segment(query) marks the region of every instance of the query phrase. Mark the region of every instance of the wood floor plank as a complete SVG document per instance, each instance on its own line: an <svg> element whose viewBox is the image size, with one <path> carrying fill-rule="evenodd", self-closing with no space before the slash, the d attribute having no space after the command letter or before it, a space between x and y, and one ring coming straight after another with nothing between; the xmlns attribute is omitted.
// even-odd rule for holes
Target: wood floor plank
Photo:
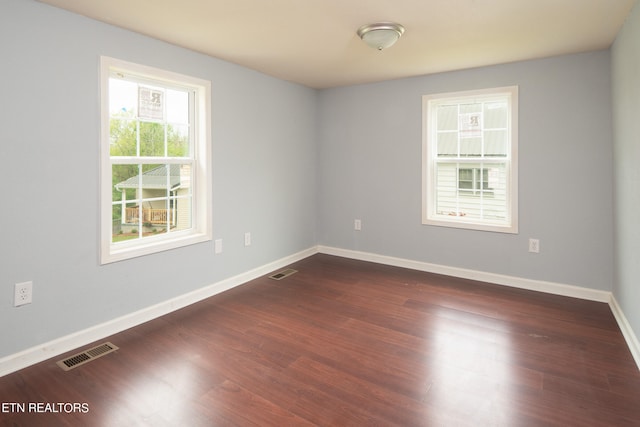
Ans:
<svg viewBox="0 0 640 427"><path fill-rule="evenodd" d="M307 426L315 425L293 414L280 406L274 404L268 400L256 395L250 391L230 381L226 381L216 387L212 388L203 398L203 403L218 408L219 411L225 411L225 419L238 419L238 424L245 425L251 425L259 427L267 425L276 425L280 426L293 425L302 427Z"/></svg>
<svg viewBox="0 0 640 427"><path fill-rule="evenodd" d="M266 276L106 339L121 349L65 373L54 362L81 349L0 378L0 426L404 426L595 426L640 426L640 374L608 305L326 255L315 255L289 266L299 271L278 282ZM20 405L40 405L68 402L86 405L87 412L20 411Z"/></svg>
<svg viewBox="0 0 640 427"><path fill-rule="evenodd" d="M308 383L316 383L317 387L326 393L335 396L346 404L358 406L364 409L373 417L380 420L383 425L418 425L423 420L427 407L420 400L407 399L405 395L397 393L392 389L362 379L350 371L342 370L308 358L303 356L290 366L300 379ZM429 385L425 384L425 393Z"/></svg>

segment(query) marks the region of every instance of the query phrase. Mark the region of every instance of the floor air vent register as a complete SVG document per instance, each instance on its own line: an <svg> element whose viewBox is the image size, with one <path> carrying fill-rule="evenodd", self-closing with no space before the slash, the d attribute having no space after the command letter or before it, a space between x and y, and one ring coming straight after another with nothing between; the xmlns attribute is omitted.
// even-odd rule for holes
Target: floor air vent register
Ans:
<svg viewBox="0 0 640 427"><path fill-rule="evenodd" d="M69 357L56 363L59 367L66 371L68 371L78 366L82 365L119 349L118 347L109 342L107 342L92 348L85 351Z"/></svg>
<svg viewBox="0 0 640 427"><path fill-rule="evenodd" d="M268 277L275 280L281 280L297 272L297 270L291 269L286 269L284 270L273 274Z"/></svg>

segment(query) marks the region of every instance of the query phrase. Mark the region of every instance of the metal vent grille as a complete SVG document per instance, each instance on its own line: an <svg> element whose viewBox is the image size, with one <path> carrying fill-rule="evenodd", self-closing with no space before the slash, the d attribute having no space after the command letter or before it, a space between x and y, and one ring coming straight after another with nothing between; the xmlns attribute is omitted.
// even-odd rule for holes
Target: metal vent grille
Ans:
<svg viewBox="0 0 640 427"><path fill-rule="evenodd" d="M275 280L281 280L297 272L297 270L291 269L286 269L284 270L273 274L268 277Z"/></svg>
<svg viewBox="0 0 640 427"><path fill-rule="evenodd" d="M81 365L89 362L95 359L119 349L118 347L109 342L107 342L92 348L85 351L69 357L56 363L59 367L66 371L67 371Z"/></svg>

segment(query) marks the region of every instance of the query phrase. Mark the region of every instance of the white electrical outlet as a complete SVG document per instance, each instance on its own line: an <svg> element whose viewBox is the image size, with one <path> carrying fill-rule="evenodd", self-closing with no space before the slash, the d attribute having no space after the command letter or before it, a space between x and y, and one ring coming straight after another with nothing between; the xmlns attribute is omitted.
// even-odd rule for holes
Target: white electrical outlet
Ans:
<svg viewBox="0 0 640 427"><path fill-rule="evenodd" d="M530 238L529 241L529 252L534 253L539 253L540 251L540 243L538 239Z"/></svg>
<svg viewBox="0 0 640 427"><path fill-rule="evenodd" d="M33 284L30 280L29 282L16 283L14 290L14 306L16 307L32 303L32 288Z"/></svg>
<svg viewBox="0 0 640 427"><path fill-rule="evenodd" d="M246 246L250 246L251 244L251 234L250 232L246 232L244 235L244 245Z"/></svg>
<svg viewBox="0 0 640 427"><path fill-rule="evenodd" d="M354 222L354 229L358 231L360 231L362 228L362 223L360 219L355 219Z"/></svg>
<svg viewBox="0 0 640 427"><path fill-rule="evenodd" d="M223 243L222 239L216 239L214 242L214 250L215 254L221 254L223 249L222 244Z"/></svg>

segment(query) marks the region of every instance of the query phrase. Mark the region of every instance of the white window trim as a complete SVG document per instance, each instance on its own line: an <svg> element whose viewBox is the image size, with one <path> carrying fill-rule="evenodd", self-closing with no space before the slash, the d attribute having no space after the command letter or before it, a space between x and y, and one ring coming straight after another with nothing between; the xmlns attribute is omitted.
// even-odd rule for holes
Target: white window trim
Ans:
<svg viewBox="0 0 640 427"><path fill-rule="evenodd" d="M100 165L100 263L105 264L186 246L212 240L212 172L211 149L211 85L209 81L142 65L102 56L100 60L101 117ZM172 233L165 236L158 236L132 241L132 243L115 245L111 243L112 235L112 186L109 125L109 77L112 72L120 70L130 75L187 87L196 93L194 120L194 128L199 132L195 135L194 154L194 177L192 203L192 229Z"/></svg>
<svg viewBox="0 0 640 427"><path fill-rule="evenodd" d="M422 120L423 124L422 159L422 224L431 225L475 230L518 234L518 171L517 167L518 153L518 86L505 87L426 95L423 96L423 111ZM507 94L510 98L510 123L511 145L508 155L507 170L508 175L507 186L508 202L507 210L508 224L493 224L488 221L479 221L462 217L450 217L436 213L436 201L434 191L436 181L434 164L437 157L437 144L430 144L431 139L435 141L435 129L429 129L429 115L435 113L430 106L434 101L446 100L468 100L477 97L485 97L499 94ZM469 159L470 163L478 159Z"/></svg>

